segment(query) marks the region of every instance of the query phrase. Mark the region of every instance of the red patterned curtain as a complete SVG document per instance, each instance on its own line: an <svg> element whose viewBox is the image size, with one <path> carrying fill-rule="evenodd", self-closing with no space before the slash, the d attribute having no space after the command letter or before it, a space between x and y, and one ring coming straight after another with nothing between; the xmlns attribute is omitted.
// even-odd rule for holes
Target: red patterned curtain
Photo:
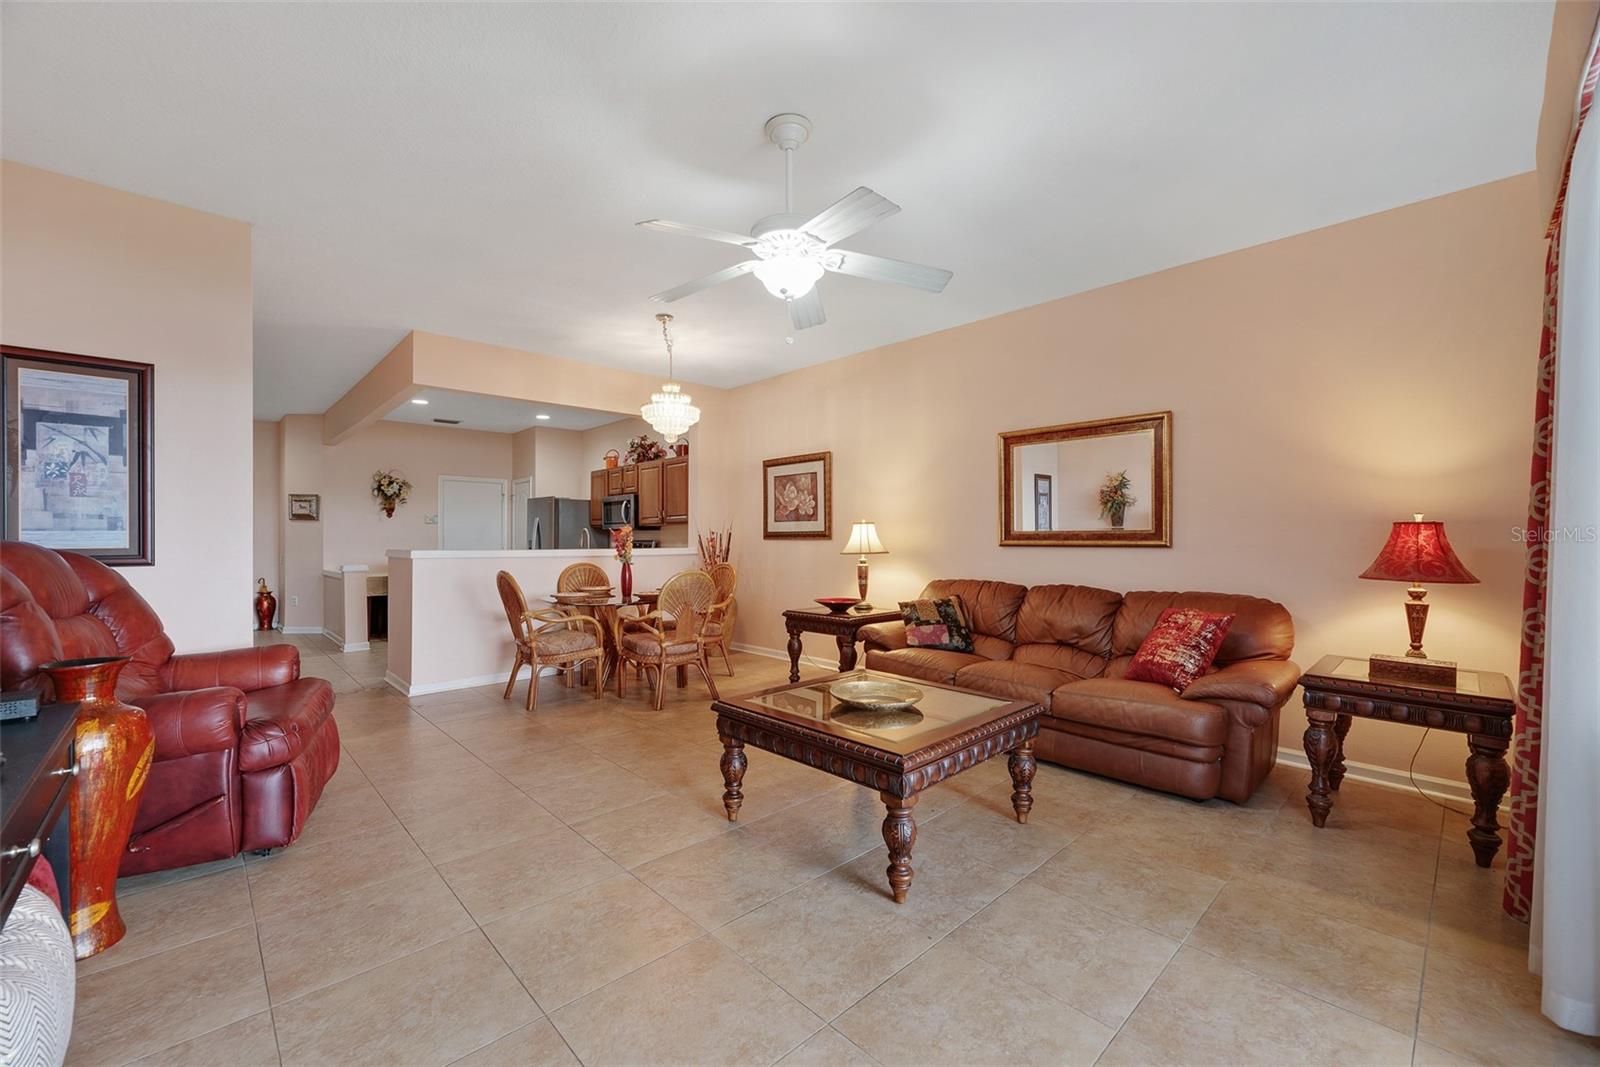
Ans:
<svg viewBox="0 0 1600 1067"><path fill-rule="evenodd" d="M1535 840L1537 835L1541 726L1543 712L1546 585L1549 555L1547 528L1551 491L1554 396L1557 355L1557 306L1562 214L1565 205L1574 145L1595 97L1600 71L1600 51L1593 52L1582 83L1560 187L1547 231L1548 244L1544 286L1544 307L1539 354L1530 496L1526 532L1526 554L1521 653L1517 695L1516 740L1512 772L1510 822L1503 910L1523 922L1530 922L1533 897Z"/></svg>

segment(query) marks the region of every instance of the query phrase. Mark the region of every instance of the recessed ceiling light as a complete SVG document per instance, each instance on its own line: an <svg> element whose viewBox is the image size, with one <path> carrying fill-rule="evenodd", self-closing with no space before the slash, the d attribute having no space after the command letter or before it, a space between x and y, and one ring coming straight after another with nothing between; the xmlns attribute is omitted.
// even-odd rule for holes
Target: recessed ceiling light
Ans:
<svg viewBox="0 0 1600 1067"><path fill-rule="evenodd" d="M428 405L429 401L424 398L419 397L410 399L412 404L421 405Z"/></svg>
<svg viewBox="0 0 1600 1067"><path fill-rule="evenodd" d="M547 421L551 419L551 415L544 413L540 413L535 415L536 420Z"/></svg>

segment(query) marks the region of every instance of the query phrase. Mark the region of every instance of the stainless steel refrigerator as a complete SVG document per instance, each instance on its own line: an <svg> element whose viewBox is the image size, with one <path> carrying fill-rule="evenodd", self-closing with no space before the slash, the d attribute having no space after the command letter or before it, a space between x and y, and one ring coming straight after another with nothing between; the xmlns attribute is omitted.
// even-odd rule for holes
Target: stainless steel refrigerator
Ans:
<svg viewBox="0 0 1600 1067"><path fill-rule="evenodd" d="M589 527L589 499L538 497L527 501L527 549L574 549L588 547L599 547L604 544Z"/></svg>

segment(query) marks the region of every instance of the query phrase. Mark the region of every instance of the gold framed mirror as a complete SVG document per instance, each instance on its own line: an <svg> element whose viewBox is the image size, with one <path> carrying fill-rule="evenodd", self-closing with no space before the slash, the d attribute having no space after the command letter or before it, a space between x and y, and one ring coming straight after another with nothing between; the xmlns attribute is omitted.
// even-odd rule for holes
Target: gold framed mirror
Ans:
<svg viewBox="0 0 1600 1067"><path fill-rule="evenodd" d="M999 434L1000 546L1091 546L1170 547L1172 515L1172 412L1161 412L1006 432Z"/></svg>

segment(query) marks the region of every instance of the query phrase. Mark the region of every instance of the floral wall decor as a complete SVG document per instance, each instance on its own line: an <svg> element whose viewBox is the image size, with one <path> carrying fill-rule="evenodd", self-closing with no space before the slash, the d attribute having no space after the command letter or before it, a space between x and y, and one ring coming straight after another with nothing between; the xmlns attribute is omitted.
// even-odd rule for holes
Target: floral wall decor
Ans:
<svg viewBox="0 0 1600 1067"><path fill-rule="evenodd" d="M831 452L820 452L763 461L763 536L767 539L794 538L831 539Z"/></svg>
<svg viewBox="0 0 1600 1067"><path fill-rule="evenodd" d="M647 434L642 434L629 440L626 452L626 463L640 463L665 458L668 454L666 448Z"/></svg>
<svg viewBox="0 0 1600 1067"><path fill-rule="evenodd" d="M386 517L392 517L397 506L405 503L413 486L397 471L378 471L373 474L372 493Z"/></svg>

